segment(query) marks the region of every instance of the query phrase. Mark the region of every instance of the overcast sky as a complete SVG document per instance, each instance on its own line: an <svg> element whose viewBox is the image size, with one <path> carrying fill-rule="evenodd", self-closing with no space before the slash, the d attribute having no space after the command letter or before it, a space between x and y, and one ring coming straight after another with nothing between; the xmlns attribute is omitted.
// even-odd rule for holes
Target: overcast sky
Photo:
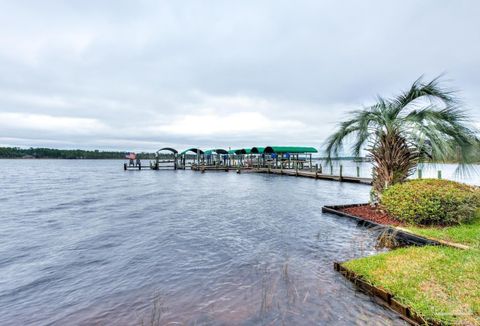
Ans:
<svg viewBox="0 0 480 326"><path fill-rule="evenodd" d="M228 148L259 145L306 145L319 147L335 126L349 111L372 103L377 94L391 96L406 88L423 73L427 80L445 72L446 85L459 90L466 107L472 112L476 124L480 126L480 6L479 0L367 1L223 1L46 1L0 0L0 145L13 146L133 150L155 150L166 145L181 149L191 146Z"/></svg>

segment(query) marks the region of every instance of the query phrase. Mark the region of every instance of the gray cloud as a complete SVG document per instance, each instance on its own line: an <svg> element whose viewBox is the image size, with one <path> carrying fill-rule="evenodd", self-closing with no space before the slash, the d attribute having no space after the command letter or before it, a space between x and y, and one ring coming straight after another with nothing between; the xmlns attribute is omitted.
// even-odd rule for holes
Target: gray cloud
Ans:
<svg viewBox="0 0 480 326"><path fill-rule="evenodd" d="M260 144L302 144L320 146L337 122L350 110L371 102L376 94L393 95L424 73L429 79L446 72L447 84L460 90L466 106L472 110L476 124L480 122L480 24L477 18L480 6L476 1L302 1L293 3L285 1L243 1L235 3L222 1L10 1L0 1L0 145L44 146L145 150L153 150L160 146L246 146Z"/></svg>

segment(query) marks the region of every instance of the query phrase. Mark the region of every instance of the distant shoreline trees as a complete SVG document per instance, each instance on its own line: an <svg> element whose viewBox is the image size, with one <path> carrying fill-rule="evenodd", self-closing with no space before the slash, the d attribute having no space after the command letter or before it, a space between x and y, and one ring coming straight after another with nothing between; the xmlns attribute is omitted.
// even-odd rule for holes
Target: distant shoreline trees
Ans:
<svg viewBox="0 0 480 326"><path fill-rule="evenodd" d="M43 159L124 159L128 152L114 151L84 150L77 149L73 150L56 149L48 148L31 148L7 147L0 147L0 159ZM143 159L153 159L156 155L153 153L136 153Z"/></svg>

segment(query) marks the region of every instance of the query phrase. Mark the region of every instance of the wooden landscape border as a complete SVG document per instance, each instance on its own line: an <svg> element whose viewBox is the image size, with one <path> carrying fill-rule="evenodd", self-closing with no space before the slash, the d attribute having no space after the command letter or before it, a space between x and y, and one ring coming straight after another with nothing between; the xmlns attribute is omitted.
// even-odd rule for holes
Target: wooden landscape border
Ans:
<svg viewBox="0 0 480 326"><path fill-rule="evenodd" d="M451 246L460 249L465 249L465 247L459 246L442 241L431 239L414 234L394 226L377 223L342 211L340 210L347 208L368 205L368 203L359 203L361 204L340 205L322 206L322 212L334 214L340 216L347 217L353 219L357 221L359 226L384 228L396 236L400 240L405 243L409 245L423 246L428 245L442 245Z"/></svg>
<svg viewBox="0 0 480 326"><path fill-rule="evenodd" d="M363 292L374 297L379 304L399 314L402 319L413 325L427 325L440 326L441 324L435 321L427 320L423 318L410 307L401 303L390 293L379 287L372 285L354 272L346 268L339 262L334 262L334 269L341 274Z"/></svg>

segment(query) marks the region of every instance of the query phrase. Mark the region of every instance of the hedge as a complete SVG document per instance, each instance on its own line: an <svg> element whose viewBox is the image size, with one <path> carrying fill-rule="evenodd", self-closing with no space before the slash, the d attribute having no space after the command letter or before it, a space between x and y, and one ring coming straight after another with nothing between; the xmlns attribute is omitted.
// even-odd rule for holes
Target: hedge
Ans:
<svg viewBox="0 0 480 326"><path fill-rule="evenodd" d="M409 224L432 225L437 225L442 226L466 223L473 219L477 210L480 209L480 192L479 188L452 181L435 179L420 179L409 181L403 183L394 185L385 190L381 197L381 204L386 211L394 218L398 220Z"/></svg>

